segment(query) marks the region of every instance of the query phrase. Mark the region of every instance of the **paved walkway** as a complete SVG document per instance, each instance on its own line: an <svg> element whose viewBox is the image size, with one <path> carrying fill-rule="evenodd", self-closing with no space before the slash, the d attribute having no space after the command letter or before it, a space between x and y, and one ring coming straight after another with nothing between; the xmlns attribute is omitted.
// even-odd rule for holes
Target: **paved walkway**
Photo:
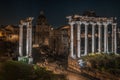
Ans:
<svg viewBox="0 0 120 80"><path fill-rule="evenodd" d="M68 80L90 80L84 77L79 74L66 70L64 70L59 67L58 66L57 64L53 63L49 64L45 65L47 66L43 66L45 67L49 70L53 71L55 74L65 74Z"/></svg>
<svg viewBox="0 0 120 80"><path fill-rule="evenodd" d="M67 78L69 80L90 80L82 76L68 71Z"/></svg>

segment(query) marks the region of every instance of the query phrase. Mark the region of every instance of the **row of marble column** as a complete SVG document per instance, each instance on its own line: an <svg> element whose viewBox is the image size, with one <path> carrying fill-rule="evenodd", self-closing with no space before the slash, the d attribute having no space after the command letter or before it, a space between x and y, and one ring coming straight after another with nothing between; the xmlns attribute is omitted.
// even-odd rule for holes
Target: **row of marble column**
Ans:
<svg viewBox="0 0 120 80"><path fill-rule="evenodd" d="M23 40L23 30L24 26L27 27L26 30L27 28L26 33L27 31L26 38L26 55L27 57L31 57L32 55L32 25L31 21L27 21L29 22L23 22L19 25L20 29L19 36L19 56L22 57L23 55L23 47L24 49L23 44L24 41Z"/></svg>
<svg viewBox="0 0 120 80"><path fill-rule="evenodd" d="M112 43L111 41L112 47L112 51L113 53L117 53L117 45L116 41L117 43L116 36L116 23L111 23L105 22L99 23L101 22L95 22L97 23L92 22L88 23L88 22L75 21L73 22L69 22L70 26L71 26L70 31L71 29L70 33L71 31L70 35L71 33L70 40L70 56L74 58L76 57L74 54L74 24L77 24L77 57L80 58L81 54L81 24L84 24L85 26L84 25L85 29L85 42L84 55L87 55L88 53L88 27L90 23L92 26L92 53L95 53L95 41L96 43L95 38L95 28L97 24L98 26L98 51L99 53L103 52L106 53L110 52L108 50L108 44L109 46L108 41L108 25L111 24L112 26ZM104 51L102 51L102 26L104 26Z"/></svg>

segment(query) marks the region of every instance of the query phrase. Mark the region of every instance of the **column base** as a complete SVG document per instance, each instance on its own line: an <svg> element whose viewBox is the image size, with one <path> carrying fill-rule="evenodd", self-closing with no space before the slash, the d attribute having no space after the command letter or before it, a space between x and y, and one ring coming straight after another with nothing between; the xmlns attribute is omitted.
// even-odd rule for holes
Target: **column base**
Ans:
<svg viewBox="0 0 120 80"><path fill-rule="evenodd" d="M18 61L24 61L22 60L26 57L24 56L19 56L18 59Z"/></svg>
<svg viewBox="0 0 120 80"><path fill-rule="evenodd" d="M23 56L19 56L18 58L18 62L19 61L24 63L33 64L33 58L31 57Z"/></svg>
<svg viewBox="0 0 120 80"><path fill-rule="evenodd" d="M34 58L30 57L28 59L28 64L33 64L33 59Z"/></svg>
<svg viewBox="0 0 120 80"><path fill-rule="evenodd" d="M103 52L107 54L109 52L105 51Z"/></svg>
<svg viewBox="0 0 120 80"><path fill-rule="evenodd" d="M76 59L76 55L73 55L69 57L72 57L70 58Z"/></svg>

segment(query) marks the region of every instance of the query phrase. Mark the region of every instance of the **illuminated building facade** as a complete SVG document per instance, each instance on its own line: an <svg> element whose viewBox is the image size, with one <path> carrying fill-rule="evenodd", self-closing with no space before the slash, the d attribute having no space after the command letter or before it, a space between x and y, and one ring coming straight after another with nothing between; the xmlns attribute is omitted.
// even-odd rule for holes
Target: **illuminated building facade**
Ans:
<svg viewBox="0 0 120 80"><path fill-rule="evenodd" d="M110 52L117 53L117 44L116 40L117 42L116 33L116 27L117 23L116 22L115 23L113 18L109 18L93 17L83 16L77 15L73 15L75 16L69 16L67 17L69 21L70 27L71 25L70 34L71 32L70 39L70 56L73 58L80 58L81 54L81 36L82 38L81 31L81 27L84 27L84 54L82 55L87 55L89 53L91 52L88 52L88 46L92 48L91 51L93 53L97 52L102 53L100 52L108 53ZM91 46L88 45L88 38L91 37L91 42L92 40ZM98 51L95 51L96 45L95 47L96 42L98 45ZM90 30L89 27L91 27L91 32L92 32L91 36L89 35L88 34ZM95 33L95 29L98 28L98 32L97 35ZM109 30L110 28L112 32L109 35ZM96 36L97 36L98 36L98 41L95 40ZM76 37L76 41L75 39ZM76 30L78 31L75 31ZM110 41L112 42L109 42ZM112 44L109 44L110 43ZM78 48L75 48L76 47Z"/></svg>

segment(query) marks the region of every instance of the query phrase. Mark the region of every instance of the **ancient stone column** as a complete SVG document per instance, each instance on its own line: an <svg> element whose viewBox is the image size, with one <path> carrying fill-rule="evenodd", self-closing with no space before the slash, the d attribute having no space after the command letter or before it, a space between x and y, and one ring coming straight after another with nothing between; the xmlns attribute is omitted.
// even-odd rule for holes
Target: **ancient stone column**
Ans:
<svg viewBox="0 0 120 80"><path fill-rule="evenodd" d="M29 25L30 31L30 51L29 56L32 56L32 24L31 21Z"/></svg>
<svg viewBox="0 0 120 80"><path fill-rule="evenodd" d="M108 50L107 49L107 41L108 35L107 37L108 33L107 23L104 23L104 51L106 54Z"/></svg>
<svg viewBox="0 0 120 80"><path fill-rule="evenodd" d="M98 52L101 53L102 52L101 47L102 49L102 24L100 23L98 23Z"/></svg>
<svg viewBox="0 0 120 80"><path fill-rule="evenodd" d="M95 25L97 24L93 23L92 24L92 53L96 52L95 51Z"/></svg>
<svg viewBox="0 0 120 80"><path fill-rule="evenodd" d="M81 22L79 20L77 23L77 57L80 58L81 54Z"/></svg>
<svg viewBox="0 0 120 80"><path fill-rule="evenodd" d="M106 33L107 38L106 36L106 40L107 44L106 42L107 48L107 54L109 52L108 47L109 46L108 41L108 24L107 27L107 31L106 29L107 33L106 31L107 35Z"/></svg>
<svg viewBox="0 0 120 80"><path fill-rule="evenodd" d="M116 23L112 24L114 25L114 52L116 55L117 51L117 39L116 30L117 24Z"/></svg>
<svg viewBox="0 0 120 80"><path fill-rule="evenodd" d="M88 23L86 21L85 26L85 48L84 55L87 55L88 51Z"/></svg>
<svg viewBox="0 0 120 80"><path fill-rule="evenodd" d="M29 41L30 37L29 39L30 35L29 26L29 22L26 22L27 31L26 38L26 56L30 56L29 55L30 48L29 50L30 44L30 39Z"/></svg>
<svg viewBox="0 0 120 80"><path fill-rule="evenodd" d="M72 22L68 23L70 24L70 55L73 59L74 55L73 51L74 49L74 38L73 40L74 34L73 27L74 23Z"/></svg>
<svg viewBox="0 0 120 80"><path fill-rule="evenodd" d="M23 25L21 23L19 26L19 56L22 57L23 55Z"/></svg>
<svg viewBox="0 0 120 80"><path fill-rule="evenodd" d="M112 52L114 52L114 26L112 22Z"/></svg>
<svg viewBox="0 0 120 80"><path fill-rule="evenodd" d="M26 49L26 53L27 51L26 56L27 56L29 60L28 59L28 64L32 64L33 63L32 52L32 23L33 17L29 17L26 19L27 33L27 38Z"/></svg>

